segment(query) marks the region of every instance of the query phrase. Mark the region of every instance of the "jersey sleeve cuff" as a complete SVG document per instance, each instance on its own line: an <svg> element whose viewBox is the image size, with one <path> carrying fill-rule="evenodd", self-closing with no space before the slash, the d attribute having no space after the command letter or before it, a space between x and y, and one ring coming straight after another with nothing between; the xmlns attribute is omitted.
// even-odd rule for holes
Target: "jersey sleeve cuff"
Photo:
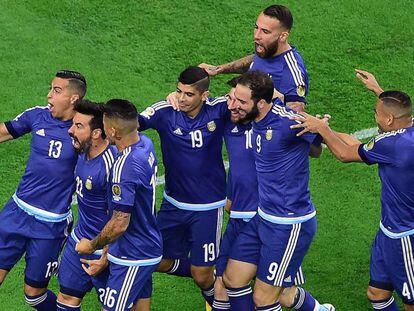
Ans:
<svg viewBox="0 0 414 311"><path fill-rule="evenodd" d="M312 145L319 146L321 145L323 141L323 137L319 134L317 134L314 139L312 143Z"/></svg>
<svg viewBox="0 0 414 311"><path fill-rule="evenodd" d="M20 136L16 130L14 128L11 122L12 121L7 121L4 123L6 128L10 135L14 138L18 138Z"/></svg>
<svg viewBox="0 0 414 311"><path fill-rule="evenodd" d="M367 157L363 148L365 144L360 144L358 148L358 153L361 158L366 164L370 165L374 164L374 163L370 161Z"/></svg>
<svg viewBox="0 0 414 311"><path fill-rule="evenodd" d="M131 213L133 208L133 206L126 205L122 204L116 204L114 208L114 210L126 213Z"/></svg>
<svg viewBox="0 0 414 311"><path fill-rule="evenodd" d="M296 95L284 95L284 100L285 104L291 102L301 102L305 104L306 104L306 99L303 97Z"/></svg>

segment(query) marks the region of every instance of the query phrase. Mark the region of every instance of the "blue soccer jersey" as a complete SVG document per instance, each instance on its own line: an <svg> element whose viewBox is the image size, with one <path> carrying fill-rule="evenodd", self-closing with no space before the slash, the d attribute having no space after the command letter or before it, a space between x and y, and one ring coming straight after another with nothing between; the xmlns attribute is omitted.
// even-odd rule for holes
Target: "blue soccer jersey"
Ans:
<svg viewBox="0 0 414 311"><path fill-rule="evenodd" d="M146 109L139 117L140 130L152 128L158 132L160 138L166 179L164 198L175 206L181 209L199 211L213 209L224 206L225 202L226 191L225 171L222 158L222 142L225 123L229 116L226 98L220 97L213 100L208 100L195 118L190 118L183 112L175 111L169 103L162 101L154 104Z"/></svg>
<svg viewBox="0 0 414 311"><path fill-rule="evenodd" d="M320 136L308 133L301 136L295 136L300 130L292 130L290 126L297 123L289 118L296 115L291 109L275 105L260 122L253 122L253 137L256 167L259 187L259 206L258 211L261 217L272 222L282 224L288 224L301 223L315 216L315 209L310 197L310 192L308 187L309 177L309 152L311 144L320 144Z"/></svg>
<svg viewBox="0 0 414 311"><path fill-rule="evenodd" d="M117 155L110 174L110 191L109 206L111 213L115 210L120 210L131 214L130 222L126 231L116 240L109 247L108 260L116 264L128 266L141 266L157 264L161 260L162 250L161 236L156 224L155 213L155 196L157 161L151 139L140 133L140 141L128 147Z"/></svg>
<svg viewBox="0 0 414 311"><path fill-rule="evenodd" d="M258 70L266 73L270 75L274 83L275 88L284 95L284 102L306 102L305 97L308 94L309 80L305 64L301 56L295 47L292 47L291 49L277 56L269 58L261 58L255 54L251 65L250 70Z"/></svg>
<svg viewBox="0 0 414 311"><path fill-rule="evenodd" d="M414 233L414 164L413 160L414 144L414 127L380 134L365 144L361 144L359 148L359 154L365 163L370 164L378 164L379 168L379 175L382 183L381 198L382 209L380 227L384 234L391 238L401 238Z"/></svg>
<svg viewBox="0 0 414 311"><path fill-rule="evenodd" d="M13 198L16 204L27 213L44 222L55 223L62 222L71 217L70 203L74 187L74 170L78 157L72 145L72 140L68 134L68 130L72 124L71 120L61 121L52 117L47 107L34 107L25 111L14 119L5 123L6 127L13 138L17 138L27 133L32 133L31 152L24 174ZM53 238L44 226L38 230L31 227L31 232L34 238ZM62 235L64 232L54 232L52 235Z"/></svg>
<svg viewBox="0 0 414 311"><path fill-rule="evenodd" d="M230 218L249 219L256 215L259 200L258 195L257 177L253 150L252 145L252 124L235 124L231 122L227 122L224 137L226 146L228 153L230 166L229 167L228 190L228 197L232 202Z"/></svg>
<svg viewBox="0 0 414 311"><path fill-rule="evenodd" d="M80 155L76 166L75 172L76 190L78 205L78 210L79 216L77 224L72 234L73 239L78 242L82 238L92 239L99 234L109 219L108 202L108 185L110 170L117 154L116 146L109 146L106 150L96 157L88 161L87 154Z"/></svg>

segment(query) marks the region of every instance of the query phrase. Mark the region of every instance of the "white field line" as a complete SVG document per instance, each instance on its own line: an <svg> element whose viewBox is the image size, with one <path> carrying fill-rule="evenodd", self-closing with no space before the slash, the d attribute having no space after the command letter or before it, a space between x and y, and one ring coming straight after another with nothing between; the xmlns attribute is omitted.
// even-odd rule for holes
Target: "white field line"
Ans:
<svg viewBox="0 0 414 311"><path fill-rule="evenodd" d="M372 137L378 134L378 128L374 127L375 128L362 129L364 130L357 131L351 134L353 136L358 139L364 139ZM157 186L165 184L165 177L166 176L162 175L157 177ZM72 199L72 205L76 205L77 203L77 199L75 194ZM228 161L224 161L224 165L226 170L227 170L229 166L229 162Z"/></svg>

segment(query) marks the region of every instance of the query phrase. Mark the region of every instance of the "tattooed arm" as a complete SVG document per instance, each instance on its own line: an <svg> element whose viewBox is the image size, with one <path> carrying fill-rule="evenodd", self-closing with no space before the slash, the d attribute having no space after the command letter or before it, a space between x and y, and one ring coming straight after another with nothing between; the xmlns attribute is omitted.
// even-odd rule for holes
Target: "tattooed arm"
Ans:
<svg viewBox="0 0 414 311"><path fill-rule="evenodd" d="M127 229L129 225L131 214L116 210L115 210L112 217L102 230L101 233L92 240L84 238L77 244L75 250L80 254L90 254L106 245L111 243L122 235Z"/></svg>
<svg viewBox="0 0 414 311"><path fill-rule="evenodd" d="M214 76L218 74L231 73L241 73L239 74L246 72L249 68L253 60L253 54L231 62L217 66L212 65L204 63L203 63L198 66L204 69L205 69L210 76Z"/></svg>

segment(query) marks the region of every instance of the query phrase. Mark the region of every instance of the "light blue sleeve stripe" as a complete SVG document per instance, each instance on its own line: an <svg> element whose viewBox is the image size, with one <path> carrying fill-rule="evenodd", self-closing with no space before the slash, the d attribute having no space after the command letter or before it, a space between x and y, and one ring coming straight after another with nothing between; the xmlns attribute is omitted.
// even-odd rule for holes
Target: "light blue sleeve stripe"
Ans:
<svg viewBox="0 0 414 311"><path fill-rule="evenodd" d="M285 224L289 225L301 223L305 222L311 219L316 216L316 211L314 211L310 214L298 217L280 217L272 215L270 215L261 210L259 206L258 210L258 214L264 219L273 223L280 224Z"/></svg>
<svg viewBox="0 0 414 311"><path fill-rule="evenodd" d="M380 222L380 228L383 233L387 236L392 239L400 239L414 234L414 229L398 233L394 233L390 231Z"/></svg>
<svg viewBox="0 0 414 311"><path fill-rule="evenodd" d="M63 214L58 214L43 210L39 208L33 206L25 202L17 197L16 193L14 193L12 197L14 201L19 207L21 209L27 213L28 214L35 217L37 219L43 221L56 223L54 222L60 222L64 221L70 217L72 217L72 212L69 208L69 210L67 213Z"/></svg>
<svg viewBox="0 0 414 311"><path fill-rule="evenodd" d="M108 260L113 263L120 265L127 266L146 266L158 264L161 260L162 256L155 258L140 260L127 260L116 257L108 253Z"/></svg>
<svg viewBox="0 0 414 311"><path fill-rule="evenodd" d="M204 211L216 209L222 207L226 204L226 199L225 199L215 202L203 204L196 204L186 203L180 202L169 196L164 191L163 195L166 200L178 208L185 210L198 211Z"/></svg>

